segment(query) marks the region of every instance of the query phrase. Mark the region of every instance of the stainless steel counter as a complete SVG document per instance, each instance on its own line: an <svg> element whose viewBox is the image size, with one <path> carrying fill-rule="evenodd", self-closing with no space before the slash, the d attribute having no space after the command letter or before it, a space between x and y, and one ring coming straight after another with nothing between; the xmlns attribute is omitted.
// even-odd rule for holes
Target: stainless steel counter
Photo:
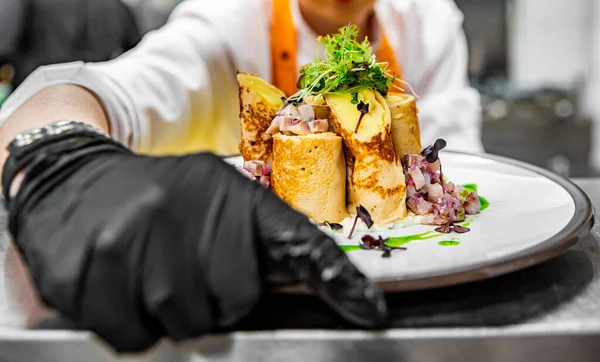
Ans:
<svg viewBox="0 0 600 362"><path fill-rule="evenodd" d="M571 252L577 254L592 269L591 276L576 293L548 310L540 310L535 316L513 325L498 327L456 328L406 328L377 332L309 330L294 330L243 332L207 337L177 345L165 341L143 355L127 356L116 356L90 333L74 332L37 332L20 330L10 326L12 320L4 307L7 302L0 297L0 323L5 322L5 327L0 326L0 361L205 361L365 361L497 361L598 361L600 354L600 225L597 224L588 237L584 238ZM580 179L575 180L590 196L594 204L600 204L600 179ZM0 254L6 249L5 235L0 242ZM0 276L2 272L3 255L0 255ZM552 284L548 290L552 294ZM530 303L525 298L522 303Z"/></svg>

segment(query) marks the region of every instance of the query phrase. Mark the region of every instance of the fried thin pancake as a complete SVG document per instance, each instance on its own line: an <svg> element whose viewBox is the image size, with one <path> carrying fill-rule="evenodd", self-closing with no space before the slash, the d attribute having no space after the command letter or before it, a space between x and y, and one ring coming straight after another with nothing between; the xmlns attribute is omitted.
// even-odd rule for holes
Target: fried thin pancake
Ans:
<svg viewBox="0 0 600 362"><path fill-rule="evenodd" d="M288 136L280 134L274 135L272 179L272 190L283 200L291 206L317 222L339 222L349 215L346 209L346 172L341 137L329 132L299 136Z"/></svg>

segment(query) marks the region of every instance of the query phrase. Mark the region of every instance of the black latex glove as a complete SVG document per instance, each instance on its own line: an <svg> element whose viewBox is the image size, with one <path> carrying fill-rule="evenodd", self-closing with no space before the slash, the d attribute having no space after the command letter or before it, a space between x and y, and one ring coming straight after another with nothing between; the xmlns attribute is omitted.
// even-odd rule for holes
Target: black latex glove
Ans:
<svg viewBox="0 0 600 362"><path fill-rule="evenodd" d="M195 337L219 327L226 327L248 314L258 302L264 288L276 283L305 282L340 315L362 327L375 327L384 319L386 308L382 295L349 261L339 247L304 216L290 208L267 189L243 176L234 168L212 154L157 158L111 151L109 146L103 146L102 151L78 150L85 154L59 170L45 171L27 177L9 208L10 230L28 266L43 301L60 312L61 326L77 326L94 331L119 351L138 351L146 349L163 336L179 339ZM54 165L63 157L53 155Z"/></svg>

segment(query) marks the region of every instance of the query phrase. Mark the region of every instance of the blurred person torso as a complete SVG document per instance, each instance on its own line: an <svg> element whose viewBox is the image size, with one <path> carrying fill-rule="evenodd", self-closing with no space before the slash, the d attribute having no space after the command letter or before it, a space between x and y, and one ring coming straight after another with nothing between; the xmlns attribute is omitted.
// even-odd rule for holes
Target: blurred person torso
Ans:
<svg viewBox="0 0 600 362"><path fill-rule="evenodd" d="M140 39L140 35L130 11L120 0L0 0L0 2L14 2L1 18L13 18L11 26L16 28L11 32L15 36L13 50L3 56L5 62L11 62L15 69L13 84L17 87L32 72L40 66L79 60L93 62L109 60L134 47ZM5 7L0 3L0 8Z"/></svg>
<svg viewBox="0 0 600 362"><path fill-rule="evenodd" d="M161 155L210 151L223 155L237 154L240 135L238 89L235 71L254 73L290 93L299 74L299 67L313 60L317 49L317 27L329 24L327 17L344 18L346 9L351 14L364 13L370 16L368 33L375 53L379 55L387 42L388 61L395 60L403 77L421 98L418 103L423 144L429 144L441 136L448 141L450 148L477 152L482 150L480 138L480 95L469 86L467 71L468 54L462 25L463 15L452 0L300 0L311 6L301 8L298 0L185 0L174 10L165 26L146 35L135 49L112 61L97 63L72 63L39 69L13 99L4 104L8 115L38 90L50 84L64 82L82 85L98 95L106 108L113 137L139 153ZM309 25L302 10L317 12L322 20Z"/></svg>

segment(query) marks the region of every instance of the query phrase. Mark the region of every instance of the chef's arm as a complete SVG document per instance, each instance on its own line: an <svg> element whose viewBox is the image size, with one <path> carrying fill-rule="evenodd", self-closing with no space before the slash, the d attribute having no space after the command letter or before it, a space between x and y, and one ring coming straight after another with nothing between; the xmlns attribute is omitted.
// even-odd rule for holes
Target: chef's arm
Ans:
<svg viewBox="0 0 600 362"><path fill-rule="evenodd" d="M154 154L163 151L171 145L186 145L189 139L190 125L207 120L233 119L237 115L224 112L235 112L237 99L237 85L235 81L235 71L220 37L215 34L212 25L187 11L177 11L168 23L159 30L149 33L134 49L111 61L98 63L76 62L40 67L7 99L0 112L0 125L11 118L11 122L1 129L3 143L9 141L16 131L63 119L97 123L101 128L110 129L113 138L137 152Z"/></svg>
<svg viewBox="0 0 600 362"><path fill-rule="evenodd" d="M478 152L484 151L481 141L481 104L479 93L469 85L468 76L468 51L467 44L461 21L455 21L451 26L443 30L446 33L438 38L446 40L438 46L439 51L434 56L430 57L427 67L418 83L414 85L421 99L418 103L422 141L424 145L430 144L438 138L447 139L449 148L463 151Z"/></svg>
<svg viewBox="0 0 600 362"><path fill-rule="evenodd" d="M3 166L8 156L6 148L15 135L24 130L41 127L56 119L74 119L94 126L108 133L109 129L107 117L100 102L95 95L86 89L75 85L61 84L44 88L32 97L7 118L0 128L0 161ZM30 276L12 242L6 253L6 273L9 278L9 285L11 300L17 305L25 326L30 326L36 323L51 312L43 305L34 289ZM19 173L11 185L11 194L15 195L23 176ZM0 167L0 179L1 175L3 167Z"/></svg>
<svg viewBox="0 0 600 362"><path fill-rule="evenodd" d="M8 156L6 148L15 135L24 130L35 128L63 119L87 123L107 132L115 139L135 150L139 149L143 141L162 131L165 135L184 134L191 101L204 110L211 110L213 101L210 92L210 80L192 69L198 67L206 72L202 59L202 44L190 44L197 37L207 33L198 21L183 15L172 19L167 25L147 36L135 49L113 61L97 64L77 62L42 67L31 74L3 105L0 111L0 173ZM8 253L6 270L11 276L10 291L24 316L26 325L35 324L47 311L37 296L30 277L12 243ZM17 175L12 184L11 193L15 193L21 181L21 175Z"/></svg>
<svg viewBox="0 0 600 362"><path fill-rule="evenodd" d="M6 148L15 135L25 130L42 127L56 120L75 120L92 125L97 128L109 133L108 120L101 104L97 97L85 88L79 86L66 84L60 84L45 88L36 94L14 112L0 127L0 162L3 166L8 156Z"/></svg>

